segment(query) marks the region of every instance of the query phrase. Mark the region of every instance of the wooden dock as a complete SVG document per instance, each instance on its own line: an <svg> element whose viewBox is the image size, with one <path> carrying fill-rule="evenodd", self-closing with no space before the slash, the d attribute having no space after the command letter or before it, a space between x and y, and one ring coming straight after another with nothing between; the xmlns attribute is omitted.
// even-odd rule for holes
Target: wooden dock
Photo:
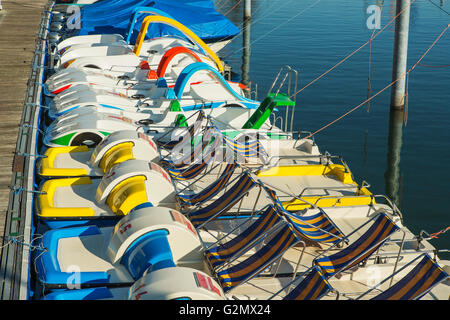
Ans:
<svg viewBox="0 0 450 320"><path fill-rule="evenodd" d="M27 88L27 82L30 76L31 65L34 54L37 33L40 25L44 6L47 4L48 0L2 0L3 10L0 11L0 128L1 135L0 154L2 160L0 164L0 236L8 236L10 231L4 229L7 224L8 204L11 192L10 186L12 182L12 166L16 144L18 140L19 126L22 116ZM0 257L5 253L3 248Z"/></svg>

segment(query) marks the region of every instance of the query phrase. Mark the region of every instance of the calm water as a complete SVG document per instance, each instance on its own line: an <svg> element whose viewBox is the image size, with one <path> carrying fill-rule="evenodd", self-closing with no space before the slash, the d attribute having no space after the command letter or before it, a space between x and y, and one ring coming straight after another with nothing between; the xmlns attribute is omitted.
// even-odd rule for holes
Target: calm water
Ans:
<svg viewBox="0 0 450 320"><path fill-rule="evenodd" d="M346 160L358 182L364 180L370 183L372 192L376 194L386 194L395 200L403 213L405 223L416 235L423 229L433 233L449 226L450 168L448 164L450 157L450 67L431 68L419 65L411 74L409 80L409 101L406 126L401 126L401 116L392 140L397 142L391 150L397 148L398 152L391 153L388 160L388 145L390 88L370 102L370 108L364 106L315 136L321 150L340 155ZM259 99L263 99L275 76L283 65L289 65L300 72L300 87L304 86L368 40L372 32L366 25L367 17L366 8L377 1L333 0L253 0L252 9L250 71L249 80L258 84ZM368 82L369 46L366 46L347 61L298 95L295 122L295 129L315 131L367 99ZM414 64L450 22L449 15L426 0L416 0L411 7L411 18L408 61L408 68ZM372 93L376 93L391 82L394 28L393 23L372 42ZM422 61L426 65L441 66L450 64L450 29ZM239 79L241 75L242 55L242 37L238 36L222 53ZM216 8L242 29L242 3L232 10L238 0L216 0ZM385 26L395 15L395 1L384 1L382 12L381 27ZM450 249L450 231L431 242L441 249ZM446 11L450 12L450 1L431 0ZM440 256L449 258L448 254Z"/></svg>

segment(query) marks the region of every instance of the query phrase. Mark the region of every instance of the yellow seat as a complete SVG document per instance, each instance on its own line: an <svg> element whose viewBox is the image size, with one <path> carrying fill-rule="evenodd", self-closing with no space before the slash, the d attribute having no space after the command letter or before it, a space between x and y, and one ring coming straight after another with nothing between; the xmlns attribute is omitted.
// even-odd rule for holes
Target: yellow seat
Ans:
<svg viewBox="0 0 450 320"><path fill-rule="evenodd" d="M65 153L90 152L89 148L86 146L71 146L69 147L56 147L47 149L45 153L45 157L41 159L38 165L38 171L39 175L49 177L68 177L85 176L89 175L88 169L80 168L55 168L55 161L58 156ZM134 159L132 149L134 146L134 142L124 142L126 143L121 143L113 147L105 153L98 165L105 174L110 168L119 163L129 160Z"/></svg>
<svg viewBox="0 0 450 320"><path fill-rule="evenodd" d="M43 176L52 177L62 177L83 176L88 175L88 170L81 168L57 168L54 166L55 160L57 156L64 153L83 152L89 152L89 148L86 146L72 146L70 147L56 147L47 149L45 153L45 157L41 159L38 165L38 171L39 175Z"/></svg>
<svg viewBox="0 0 450 320"><path fill-rule="evenodd" d="M118 215L125 215L129 213L131 209L143 203L148 202L148 198L145 186L146 176L135 176L125 180L120 183L115 187L113 189L109 195L106 202L111 211Z"/></svg>
<svg viewBox="0 0 450 320"><path fill-rule="evenodd" d="M117 164L129 160L134 159L133 154L133 150L134 142L124 142L126 143L121 143L113 147L106 152L102 158L99 164L99 168L105 173L112 167Z"/></svg>
<svg viewBox="0 0 450 320"><path fill-rule="evenodd" d="M92 180L87 177L77 177L79 178L55 179L45 181L41 190L44 194L39 194L37 201L37 207L38 215L42 217L91 217L95 215L95 211L89 207L54 207L54 198L56 189L62 187L78 185L87 185L92 184ZM127 215L131 209L142 203L148 202L147 192L145 186L146 176L133 176L121 182L114 187L108 197L106 203L113 213L117 215Z"/></svg>
<svg viewBox="0 0 450 320"><path fill-rule="evenodd" d="M37 200L37 212L39 216L44 217L89 217L94 216L95 213L93 209L88 207L65 207L59 208L54 206L54 201L53 201L56 189L60 187L70 186L75 185L79 185L92 184L92 180L87 177L82 177L80 178L54 179L46 181L44 183L41 190L45 194L39 194Z"/></svg>

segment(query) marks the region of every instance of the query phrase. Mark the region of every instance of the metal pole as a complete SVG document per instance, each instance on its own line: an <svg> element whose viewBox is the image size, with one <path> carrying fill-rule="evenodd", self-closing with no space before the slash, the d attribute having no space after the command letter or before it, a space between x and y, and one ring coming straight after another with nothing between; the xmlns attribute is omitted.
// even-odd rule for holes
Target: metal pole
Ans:
<svg viewBox="0 0 450 320"><path fill-rule="evenodd" d="M251 0L245 0L244 5L243 28L243 47L242 64L241 69L242 73L242 77L241 82L249 88L250 83L249 79L250 57L250 37L251 31L250 33L251 23ZM251 91L248 92L249 98L251 95Z"/></svg>
<svg viewBox="0 0 450 320"><path fill-rule="evenodd" d="M410 11L410 0L397 0L396 7L396 16L405 8L405 9L397 19L395 26L394 51L393 56L393 64L392 81L394 81L402 76L404 76L391 87L391 109L402 110L405 102L405 90L407 58L408 42Z"/></svg>
<svg viewBox="0 0 450 320"><path fill-rule="evenodd" d="M251 17L251 0L245 0L244 5L244 18L246 19L250 19Z"/></svg>
<svg viewBox="0 0 450 320"><path fill-rule="evenodd" d="M244 85L249 86L249 80L250 58L250 30L251 26L249 18L244 18L243 39L243 45L242 64L241 68L242 74L242 79L241 81Z"/></svg>

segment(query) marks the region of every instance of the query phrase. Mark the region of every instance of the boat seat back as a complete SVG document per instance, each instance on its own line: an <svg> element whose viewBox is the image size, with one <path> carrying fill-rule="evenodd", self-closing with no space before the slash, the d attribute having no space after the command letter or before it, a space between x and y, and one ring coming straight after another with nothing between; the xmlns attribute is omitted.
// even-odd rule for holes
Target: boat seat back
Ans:
<svg viewBox="0 0 450 320"><path fill-rule="evenodd" d="M150 202L155 205L159 205L166 202L175 203L175 190L168 173L155 163L142 160L131 159L117 164L110 169L102 178L96 190L95 201L100 204L106 204L114 212L120 215L126 214L134 207L144 202Z"/></svg>
<svg viewBox="0 0 450 320"><path fill-rule="evenodd" d="M113 188L106 201L106 203L113 212L118 215L124 215L128 214L130 210L140 204L144 203L148 201L148 197L145 184L146 178L145 176L134 176L123 181Z"/></svg>
<svg viewBox="0 0 450 320"><path fill-rule="evenodd" d="M132 159L140 159L150 161L157 161L159 158L159 154L155 142L147 135L142 133L138 133L134 130L121 130L112 133L102 140L96 147L89 160L92 167L99 167L105 173L113 166L117 163Z"/></svg>
<svg viewBox="0 0 450 320"><path fill-rule="evenodd" d="M192 300L226 300L225 296L220 286L215 280L205 273L195 269L183 267L174 267L170 268L166 268L147 273L130 288L129 300L183 300L187 299Z"/></svg>
<svg viewBox="0 0 450 320"><path fill-rule="evenodd" d="M127 160L133 159L133 150L134 142L126 142L115 146L108 150L103 157L99 164L99 168L105 173L109 171L115 164L123 162Z"/></svg>
<svg viewBox="0 0 450 320"><path fill-rule="evenodd" d="M167 230L155 230L142 236L133 243L126 251L120 263L124 265L132 277L136 280L142 276L146 270L150 268L150 271L158 270L164 268L171 267L175 267L173 260L170 246L167 238L168 232Z"/></svg>
<svg viewBox="0 0 450 320"><path fill-rule="evenodd" d="M155 206L151 203L147 202L136 207L127 215L122 218L115 226L105 252L108 260L115 264L122 260L129 247L130 247L144 235L152 232L156 230L166 230L168 234L167 237L171 250L173 262L178 266L190 267L202 270L205 266L203 255L202 244L197 232L193 226L185 216L176 210L160 206Z"/></svg>

